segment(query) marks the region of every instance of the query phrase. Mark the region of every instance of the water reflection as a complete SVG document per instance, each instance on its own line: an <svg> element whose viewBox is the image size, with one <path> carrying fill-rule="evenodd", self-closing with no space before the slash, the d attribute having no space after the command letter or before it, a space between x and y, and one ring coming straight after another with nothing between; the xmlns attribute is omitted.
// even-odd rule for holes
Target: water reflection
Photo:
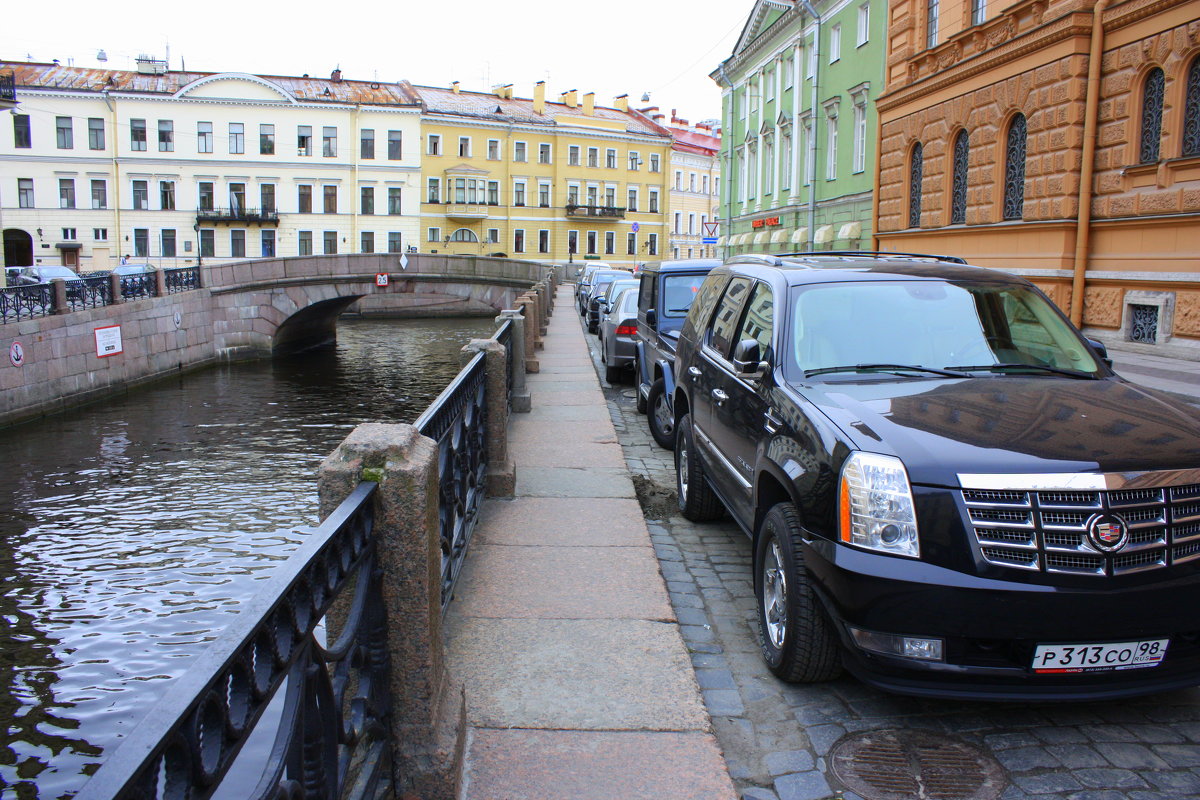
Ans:
<svg viewBox="0 0 1200 800"><path fill-rule="evenodd" d="M4 798L58 797L77 789L104 749L111 748L137 723L167 685L271 571L300 541L295 526L316 524L315 468L358 422L411 422L458 370L460 345L495 329L490 319L465 320L341 322L338 345L283 359L215 368L137 391L126 396L5 431L0 439L0 463L8 465L8 479L0 487L0 619L0 712L8 727L0 755L0 781Z"/></svg>

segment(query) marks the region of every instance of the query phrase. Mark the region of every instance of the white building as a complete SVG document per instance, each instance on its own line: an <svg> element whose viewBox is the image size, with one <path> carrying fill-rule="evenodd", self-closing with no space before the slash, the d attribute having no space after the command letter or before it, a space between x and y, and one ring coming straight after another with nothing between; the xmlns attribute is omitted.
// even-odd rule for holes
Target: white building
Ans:
<svg viewBox="0 0 1200 800"><path fill-rule="evenodd" d="M168 266L260 256L399 251L418 245L421 102L408 84L343 80L338 70L327 79L168 71L164 62L141 59L135 72L74 68L54 64L0 63L0 71L14 73L18 103L0 133L0 204L6 265L62 262L85 271L108 268L123 256Z"/></svg>

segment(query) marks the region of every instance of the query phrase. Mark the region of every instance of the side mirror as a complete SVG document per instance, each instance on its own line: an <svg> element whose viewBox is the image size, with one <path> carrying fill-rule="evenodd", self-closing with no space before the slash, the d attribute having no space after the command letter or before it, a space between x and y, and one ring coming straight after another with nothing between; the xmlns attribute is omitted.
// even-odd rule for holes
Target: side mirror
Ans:
<svg viewBox="0 0 1200 800"><path fill-rule="evenodd" d="M762 360L761 348L759 342L753 339L743 339L735 347L733 355L733 366L740 377L757 380L761 378L769 368L768 364Z"/></svg>
<svg viewBox="0 0 1200 800"><path fill-rule="evenodd" d="M1086 340L1098 354L1105 365L1111 369L1113 366L1113 361L1108 355L1106 346L1098 340L1090 338L1086 338Z"/></svg>
<svg viewBox="0 0 1200 800"><path fill-rule="evenodd" d="M657 319L656 318L656 313L655 309L651 308L646 310L645 313L646 324L651 327L656 326Z"/></svg>

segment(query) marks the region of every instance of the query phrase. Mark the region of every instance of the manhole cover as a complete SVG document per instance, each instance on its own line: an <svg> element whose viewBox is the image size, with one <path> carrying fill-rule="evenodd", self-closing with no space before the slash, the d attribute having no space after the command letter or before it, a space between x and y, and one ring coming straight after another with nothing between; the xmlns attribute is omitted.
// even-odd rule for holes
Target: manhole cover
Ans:
<svg viewBox="0 0 1200 800"><path fill-rule="evenodd" d="M999 763L980 750L963 742L927 732L903 730L878 730L849 735L837 743L829 755L834 774L847 788L868 800L996 800L1008 784Z"/></svg>

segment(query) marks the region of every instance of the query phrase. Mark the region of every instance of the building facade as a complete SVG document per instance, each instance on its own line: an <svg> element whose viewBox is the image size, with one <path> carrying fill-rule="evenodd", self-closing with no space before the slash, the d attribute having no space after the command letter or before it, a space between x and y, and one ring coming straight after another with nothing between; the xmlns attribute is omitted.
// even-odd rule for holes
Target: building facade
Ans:
<svg viewBox="0 0 1200 800"><path fill-rule="evenodd" d="M720 132L712 122L692 124L681 118L672 110L669 120L655 108L641 109L657 123L667 126L673 140L668 168L669 175L668 212L670 258L678 259L718 257L718 249L714 243L703 240L719 238Z"/></svg>
<svg viewBox="0 0 1200 800"><path fill-rule="evenodd" d="M746 252L778 252L811 249L858 249L871 244L876 123L874 101L883 86L886 4L869 0L820 0L812 4L790 0L757 0L731 56L710 75L723 89L720 216L727 226L719 250L722 255Z"/></svg>
<svg viewBox="0 0 1200 800"><path fill-rule="evenodd" d="M557 101L546 101L544 82L537 83L531 100L513 96L512 85L498 87L491 93L464 91L456 84L448 88L414 87L423 104L421 127L423 186L420 209L421 250L455 254L494 255L559 262L601 260L619 267L664 257L667 241L667 178L672 139L668 131L629 107L627 97L618 97L613 108L596 105L593 93L564 92Z"/></svg>
<svg viewBox="0 0 1200 800"><path fill-rule="evenodd" d="M892 0L887 85L878 103L881 128L878 215L878 243L886 249L944 252L1028 276L1090 334L1103 341L1200 359L1200 1L1188 0L1026 0L1004 3Z"/></svg>
<svg viewBox="0 0 1200 800"><path fill-rule="evenodd" d="M136 72L73 68L50 64L14 63L1 65L14 73L19 104L0 136L0 187L6 264L61 263L87 270L108 268L125 256L165 266L263 256L398 251L418 243L420 101L408 85L344 80L337 70L327 79L168 71L164 62L142 60Z"/></svg>

